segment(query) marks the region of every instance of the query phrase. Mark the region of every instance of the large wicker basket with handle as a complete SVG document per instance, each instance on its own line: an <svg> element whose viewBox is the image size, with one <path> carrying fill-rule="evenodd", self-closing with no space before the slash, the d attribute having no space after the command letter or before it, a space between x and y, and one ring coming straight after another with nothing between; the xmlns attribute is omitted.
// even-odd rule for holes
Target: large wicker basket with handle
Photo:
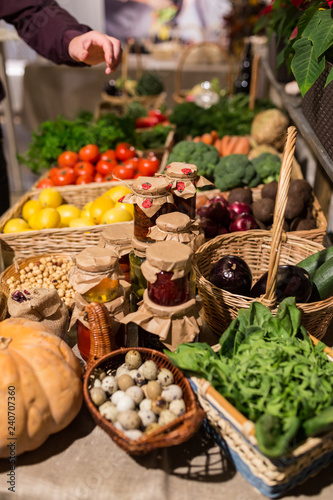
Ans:
<svg viewBox="0 0 333 500"><path fill-rule="evenodd" d="M169 360L166 355L152 349L140 348L135 348L141 355L143 361L153 360L159 368L166 368L172 372L174 377L174 383L180 386L183 392L183 396L186 406L186 412L171 423L160 427L149 434L145 434L137 440L130 439L106 418L102 417L98 409L92 401L89 392L95 374L99 371L114 371L124 363L126 353L134 348L124 348L117 349L114 343L109 315L103 304L92 303L87 308L90 333L90 353L84 377L84 398L88 408L94 420L113 440L117 445L131 455L144 455L157 448L173 446L184 442L194 435L201 425L205 414L197 404L188 380Z"/></svg>
<svg viewBox="0 0 333 500"><path fill-rule="evenodd" d="M272 310L273 315L276 311L276 279L278 266L287 264L294 265L325 247L320 244L282 231L282 227L290 180L290 175L296 139L296 129L292 126L288 131L287 140L283 156L272 230L253 230L245 232L231 233L214 238L200 247L196 253L194 266L198 289L203 301L203 314L211 329L219 336L237 315L240 308L249 308L251 303L255 300L259 300ZM210 270L219 259L228 254L238 256L245 260L250 268L255 282L268 270L266 293L257 299L231 293L218 288L209 281ZM333 297L324 300L310 303L297 303L302 315L302 323L310 334L318 338L322 338L333 316Z"/></svg>

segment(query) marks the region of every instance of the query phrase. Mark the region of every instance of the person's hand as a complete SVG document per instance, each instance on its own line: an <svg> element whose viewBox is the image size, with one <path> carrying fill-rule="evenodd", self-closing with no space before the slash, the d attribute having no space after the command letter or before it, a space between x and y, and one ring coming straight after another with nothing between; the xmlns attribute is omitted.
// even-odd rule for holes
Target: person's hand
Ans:
<svg viewBox="0 0 333 500"><path fill-rule="evenodd" d="M77 61L85 63L89 65L94 65L99 64L105 61L106 65L105 73L108 74L116 70L121 60L122 51L120 42L118 39L108 36L97 31L90 31L86 33L73 38L69 44L68 51L71 58Z"/></svg>

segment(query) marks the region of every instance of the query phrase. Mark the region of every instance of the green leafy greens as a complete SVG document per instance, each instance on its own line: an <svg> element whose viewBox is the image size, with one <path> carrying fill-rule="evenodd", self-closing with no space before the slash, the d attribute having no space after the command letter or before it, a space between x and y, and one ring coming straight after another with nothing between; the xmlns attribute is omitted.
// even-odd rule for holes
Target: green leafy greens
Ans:
<svg viewBox="0 0 333 500"><path fill-rule="evenodd" d="M333 364L323 352L325 345L320 342L315 346L300 323L301 313L297 308L293 296L282 301L275 317L261 303L253 302L249 309L242 309L220 338L221 349L217 355L207 344L181 344L175 352L167 352L169 359L179 368L190 374L205 378L231 403L248 418L255 422L258 447L268 457L277 458L288 453L289 449L295 446L309 436L318 434L333 428Z"/></svg>

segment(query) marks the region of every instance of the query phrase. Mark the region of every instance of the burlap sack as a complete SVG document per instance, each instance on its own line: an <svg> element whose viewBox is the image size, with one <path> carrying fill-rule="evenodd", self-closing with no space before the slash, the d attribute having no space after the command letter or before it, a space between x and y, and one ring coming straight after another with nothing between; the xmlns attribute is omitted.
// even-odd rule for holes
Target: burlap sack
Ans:
<svg viewBox="0 0 333 500"><path fill-rule="evenodd" d="M62 338L66 335L69 322L69 312L68 308L61 299L55 289L34 288L27 293L21 292L26 299L20 302L14 299L10 296L8 299L8 311L11 317L19 317L42 323L51 328L54 334Z"/></svg>

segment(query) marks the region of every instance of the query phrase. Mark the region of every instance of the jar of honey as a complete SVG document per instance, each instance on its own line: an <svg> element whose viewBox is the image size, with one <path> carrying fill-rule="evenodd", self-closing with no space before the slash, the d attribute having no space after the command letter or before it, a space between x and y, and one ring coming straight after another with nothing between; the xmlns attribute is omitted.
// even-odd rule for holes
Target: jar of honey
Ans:
<svg viewBox="0 0 333 500"><path fill-rule="evenodd" d="M173 162L165 167L165 176L166 180L171 186L171 191L174 197L174 203L177 207L177 211L188 215L191 219L195 219L196 207L196 195L197 187L202 187L206 185L213 185L210 181L199 175L198 177L197 166L193 164L189 164L182 162Z"/></svg>
<svg viewBox="0 0 333 500"><path fill-rule="evenodd" d="M87 302L98 302L103 303L112 301L117 297L119 286L119 278L124 276L119 265L118 255L115 250L108 248L102 248L97 246L87 248L75 256L75 263L69 273L69 281L77 292L80 293Z"/></svg>
<svg viewBox="0 0 333 500"><path fill-rule="evenodd" d="M157 242L150 246L146 251L146 260L142 265L142 272L147 281L148 297L152 302L161 306L172 307L189 301L193 295L193 288L191 288L191 275L193 252L190 247L179 242L173 241L166 241L164 242Z"/></svg>
<svg viewBox="0 0 333 500"><path fill-rule="evenodd" d="M119 264L124 276L125 280L130 283L130 268L129 255L132 249L132 241L134 229L134 225L133 221L128 221L130 222L117 223L109 225L104 229L100 235L100 240L97 246L104 248L110 248L116 251L119 257Z"/></svg>
<svg viewBox="0 0 333 500"><path fill-rule="evenodd" d="M154 241L149 236L149 229L155 225L156 220L160 215L176 211L173 195L169 192L169 184L163 176L159 177L139 177L133 181L132 187L133 193L126 195L121 201L126 203L130 203L134 204L134 237L138 240L144 242L150 242Z"/></svg>

